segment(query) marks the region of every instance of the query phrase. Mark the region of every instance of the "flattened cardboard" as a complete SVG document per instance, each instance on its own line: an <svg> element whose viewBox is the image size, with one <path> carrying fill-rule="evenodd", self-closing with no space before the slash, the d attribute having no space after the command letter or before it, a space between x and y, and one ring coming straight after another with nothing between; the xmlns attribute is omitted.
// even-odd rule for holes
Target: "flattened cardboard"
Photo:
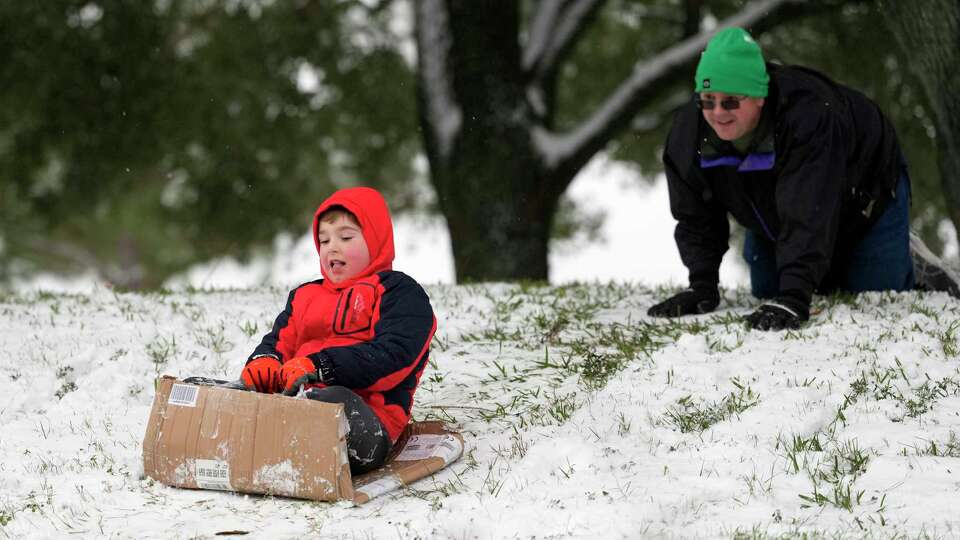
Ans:
<svg viewBox="0 0 960 540"><path fill-rule="evenodd" d="M359 476L354 479L354 503L360 505L373 498L431 475L457 460L462 455L464 444L462 436L449 430L440 421L426 421L409 424L396 444L387 463L381 468Z"/></svg>
<svg viewBox="0 0 960 540"><path fill-rule="evenodd" d="M284 496L322 501L350 500L359 505L373 498L435 473L460 458L464 446L462 436L445 428L441 422L421 422L410 424L395 445L387 464L378 470L351 479L346 447L347 424L342 405L284 396L243 391L220 386L186 384L166 375L160 379L143 443L144 473L150 477L169 486L197 489L209 489Z"/></svg>

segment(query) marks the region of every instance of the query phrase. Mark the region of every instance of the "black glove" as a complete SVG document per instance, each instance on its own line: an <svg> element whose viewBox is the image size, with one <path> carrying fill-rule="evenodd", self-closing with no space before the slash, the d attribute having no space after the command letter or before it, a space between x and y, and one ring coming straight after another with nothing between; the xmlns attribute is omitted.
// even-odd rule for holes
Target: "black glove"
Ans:
<svg viewBox="0 0 960 540"><path fill-rule="evenodd" d="M809 319L809 302L794 296L782 295L770 302L765 303L744 319L751 329L767 330L798 329L802 323Z"/></svg>
<svg viewBox="0 0 960 540"><path fill-rule="evenodd" d="M649 308L647 315L655 317L676 317L686 315L707 313L713 311L719 303L719 292L714 288L698 288L685 290Z"/></svg>

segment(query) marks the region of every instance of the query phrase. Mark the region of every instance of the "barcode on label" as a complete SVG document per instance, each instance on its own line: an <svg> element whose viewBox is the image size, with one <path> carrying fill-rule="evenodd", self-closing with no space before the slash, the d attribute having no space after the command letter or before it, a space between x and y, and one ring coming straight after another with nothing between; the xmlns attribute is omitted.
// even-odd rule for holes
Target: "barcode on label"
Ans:
<svg viewBox="0 0 960 540"><path fill-rule="evenodd" d="M194 407L196 406L198 394L198 387L194 386L178 384L174 384L169 395L168 403L174 405Z"/></svg>
<svg viewBox="0 0 960 540"><path fill-rule="evenodd" d="M197 476L202 476L205 480L218 479L223 479L229 477L229 470L219 469L198 468L196 472Z"/></svg>

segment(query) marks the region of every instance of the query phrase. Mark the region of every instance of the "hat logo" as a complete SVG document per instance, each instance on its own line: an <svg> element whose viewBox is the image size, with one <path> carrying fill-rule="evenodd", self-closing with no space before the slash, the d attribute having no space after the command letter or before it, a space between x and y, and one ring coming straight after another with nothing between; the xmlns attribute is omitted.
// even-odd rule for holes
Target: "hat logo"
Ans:
<svg viewBox="0 0 960 540"><path fill-rule="evenodd" d="M705 78L703 81L702 86L705 88L710 88L711 83L709 78Z"/></svg>

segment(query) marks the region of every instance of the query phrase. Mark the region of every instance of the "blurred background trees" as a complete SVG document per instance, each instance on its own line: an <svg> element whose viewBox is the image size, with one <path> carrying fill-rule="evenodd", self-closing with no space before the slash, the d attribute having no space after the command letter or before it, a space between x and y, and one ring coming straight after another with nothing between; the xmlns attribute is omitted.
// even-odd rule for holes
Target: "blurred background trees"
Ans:
<svg viewBox="0 0 960 540"><path fill-rule="evenodd" d="M640 63L752 5L739 0L636 0L528 2L288 0L49 0L0 3L0 279L44 269L66 272L90 267L119 287L154 287L191 264L226 254L243 258L268 247L279 232L303 233L315 204L337 187L362 183L384 189L396 211L428 203L444 214L451 229L459 279L545 278L548 238L573 229L583 218L562 194L580 167L598 150L636 165L638 181L651 181L659 170L659 154L672 109L690 94L695 55L679 63L642 93L588 152L569 162L550 189L521 191L523 172L542 166L517 150L530 145L530 125L546 126L556 134L577 132ZM937 166L937 117L943 106L933 108L873 1L813 0L775 7L750 26L770 60L809 65L867 93L893 118L911 163L914 183L914 224L937 247L936 228L948 214ZM438 159L436 134L422 115L428 111L424 54L442 53L442 42L424 40L423 14L437 16L432 7L454 15L458 58L454 99L478 100L464 120L473 134L455 143L471 146L472 157L446 171ZM506 253L490 252L519 231L531 237L516 268L503 264ZM533 37L562 45L551 65L533 62ZM484 84L497 74L510 76L509 99ZM577 18L545 19L544 10L552 7ZM518 228L514 220L525 207L538 210ZM498 213L505 226L497 230L484 216ZM513 128L482 131L504 118ZM522 131L511 113L519 111L526 124ZM489 206L493 198L511 203L499 209ZM415 165L427 155L431 172ZM414 26L423 48L415 54ZM564 21L583 24L573 29L557 26Z"/></svg>
<svg viewBox="0 0 960 540"><path fill-rule="evenodd" d="M960 95L956 91L960 78L960 2L953 0L930 0L913 6L893 0L880 0L881 12L900 45L902 63L919 82L933 116L936 136L937 161L943 196L939 204L934 204L929 214L936 216L945 209L955 226L960 226L960 135ZM926 188L934 192L933 184Z"/></svg>
<svg viewBox="0 0 960 540"><path fill-rule="evenodd" d="M121 287L154 287L171 274L201 260L226 254L243 257L259 246L268 245L279 231L305 231L309 215L323 197L348 180L399 190L411 175L412 158L418 151L411 71L393 44L389 10L371 10L350 2L291 2L105 0L101 2L55 0L48 2L3 2L0 6L0 70L0 182L4 271L8 274L39 267L61 269L92 267Z"/></svg>

